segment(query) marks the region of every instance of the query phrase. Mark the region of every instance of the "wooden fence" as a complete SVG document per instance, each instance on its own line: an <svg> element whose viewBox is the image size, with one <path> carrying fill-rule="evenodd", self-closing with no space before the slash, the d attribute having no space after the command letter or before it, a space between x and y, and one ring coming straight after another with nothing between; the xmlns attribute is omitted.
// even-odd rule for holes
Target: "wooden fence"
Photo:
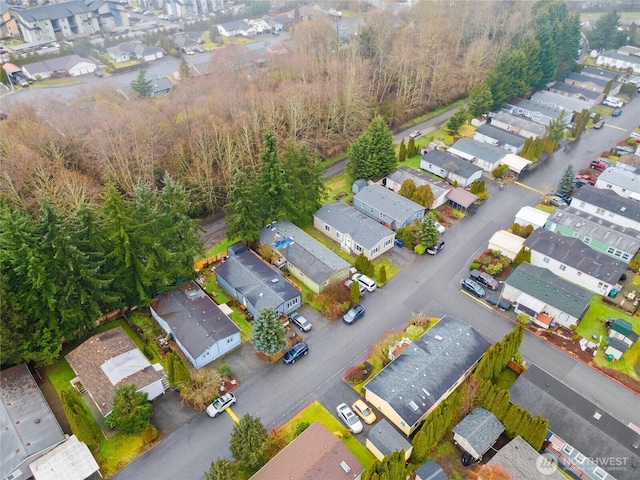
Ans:
<svg viewBox="0 0 640 480"><path fill-rule="evenodd" d="M199 271L221 260L227 256L227 250L218 254L195 263L194 268L195 271Z"/></svg>

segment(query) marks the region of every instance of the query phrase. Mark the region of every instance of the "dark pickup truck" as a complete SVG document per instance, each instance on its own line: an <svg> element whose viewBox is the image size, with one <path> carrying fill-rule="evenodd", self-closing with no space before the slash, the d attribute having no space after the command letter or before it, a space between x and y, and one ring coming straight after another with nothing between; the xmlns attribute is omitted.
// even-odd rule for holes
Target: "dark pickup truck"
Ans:
<svg viewBox="0 0 640 480"><path fill-rule="evenodd" d="M490 275L477 269L470 270L470 278L474 280L484 286L492 290L497 290L499 286L499 282Z"/></svg>

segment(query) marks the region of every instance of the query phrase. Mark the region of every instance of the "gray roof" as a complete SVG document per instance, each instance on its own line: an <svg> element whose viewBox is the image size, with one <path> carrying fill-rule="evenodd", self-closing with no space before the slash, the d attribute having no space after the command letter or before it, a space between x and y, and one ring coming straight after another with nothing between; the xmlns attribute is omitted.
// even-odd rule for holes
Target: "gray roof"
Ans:
<svg viewBox="0 0 640 480"><path fill-rule="evenodd" d="M481 455L485 453L496 441L505 429L503 425L494 414L481 407L477 407L453 428L453 433L458 435L465 439L475 451Z"/></svg>
<svg viewBox="0 0 640 480"><path fill-rule="evenodd" d="M601 184L609 184L620 187L630 192L640 193L640 176L634 172L621 168L609 167L598 176L597 185L599 189Z"/></svg>
<svg viewBox="0 0 640 480"><path fill-rule="evenodd" d="M222 278L234 288L245 296L252 305L258 310L265 308L275 309L287 301L300 296L300 292L283 277L281 272L263 262L258 256L248 250L238 254L230 256L225 262L217 266L215 270L216 274Z"/></svg>
<svg viewBox="0 0 640 480"><path fill-rule="evenodd" d="M436 462L431 460L421 466L415 471L416 477L419 480L448 480L448 476Z"/></svg>
<svg viewBox="0 0 640 480"><path fill-rule="evenodd" d="M547 269L534 266L524 261L512 271L505 283L576 318L581 319L589 307L589 302L593 296L591 292L567 281L555 275Z"/></svg>
<svg viewBox="0 0 640 480"><path fill-rule="evenodd" d="M606 58L625 61L634 64L640 65L640 57L638 57L617 53L619 52L612 50L601 52L598 56L598 61L602 57L603 59Z"/></svg>
<svg viewBox="0 0 640 480"><path fill-rule="evenodd" d="M359 191L354 197L354 201L361 201L401 223L405 223L410 218L417 212L426 210L424 207L386 188L376 184L372 184Z"/></svg>
<svg viewBox="0 0 640 480"><path fill-rule="evenodd" d="M518 100L513 107L518 107L529 111L536 112L551 118L556 119L559 117L562 110L561 108L553 107L543 104L529 100L523 100ZM565 117L571 117L571 112L565 111ZM508 108L512 106L508 105L505 107Z"/></svg>
<svg viewBox="0 0 640 480"><path fill-rule="evenodd" d="M638 452L633 446L640 440L639 434L612 416L604 409L595 405L560 381L535 365L531 365L516 381L509 390L511 401L526 409L534 416L538 414L549 419L549 430L571 445L587 457L627 459L625 464L617 463L612 475L619 480L636 480L640 459ZM606 470L607 465L601 465ZM635 469L630 468L634 465Z"/></svg>
<svg viewBox="0 0 640 480"><path fill-rule="evenodd" d="M593 76L602 77L608 79L607 81L611 79L615 79L619 73L597 67L585 66L582 69L582 74L586 76Z"/></svg>
<svg viewBox="0 0 640 480"><path fill-rule="evenodd" d="M469 138L462 138L457 141L449 149L450 152L455 154L457 151L462 152L489 163L496 163L502 159L508 152L503 148ZM501 130L493 126L496 130L501 131Z"/></svg>
<svg viewBox="0 0 640 480"><path fill-rule="evenodd" d="M589 101L590 103L603 95L601 92L586 89L576 86L561 82L557 82L549 88L552 89L568 93L572 95L578 95L584 97L585 101ZM597 80L592 78L591 80ZM583 100L580 97L579 100Z"/></svg>
<svg viewBox="0 0 640 480"><path fill-rule="evenodd" d="M568 74L565 78L565 83L568 83L567 80L570 82L583 83L592 83L601 87L604 88L608 85L608 80L604 80L604 79L573 72ZM614 73L612 78L616 77ZM612 71L607 73L613 73Z"/></svg>
<svg viewBox="0 0 640 480"><path fill-rule="evenodd" d="M483 169L475 165L474 165L467 161L449 153L438 151L440 150L434 150L424 154L421 158L426 161L457 175L464 178L468 178L475 174Z"/></svg>
<svg viewBox="0 0 640 480"><path fill-rule="evenodd" d="M42 61L24 65L23 66L31 75L35 75L41 73L56 72L67 71L71 69L79 63L86 63L97 64L93 60L81 57L76 54L50 59L47 59Z"/></svg>
<svg viewBox="0 0 640 480"><path fill-rule="evenodd" d="M155 299L152 308L169 326L174 336L193 358L197 358L212 345L240 331L239 329L231 320L195 282L191 281L178 285L175 289L163 293Z"/></svg>
<svg viewBox="0 0 640 480"><path fill-rule="evenodd" d="M285 247L278 250L287 260L317 284L321 284L338 271L349 268L350 264L318 241L287 220L273 223L263 228L260 233L260 242L274 246L276 241L290 238L294 243L288 243Z"/></svg>
<svg viewBox="0 0 640 480"><path fill-rule="evenodd" d="M538 467L541 455L521 437L517 436L499 450L486 465L499 465L507 472L512 480L540 480L541 474L539 467ZM567 480L560 472L554 470L548 472L545 470L544 480Z"/></svg>
<svg viewBox="0 0 640 480"><path fill-rule="evenodd" d="M314 216L336 229L340 233L350 235L354 241L365 248L369 249L373 247L382 239L386 237L395 237L395 232L387 228L363 213L339 201L336 201L325 205L315 212Z"/></svg>
<svg viewBox="0 0 640 480"><path fill-rule="evenodd" d="M540 103L552 106L555 106L559 109L564 110L569 113L574 112L580 112L585 109L589 110L591 107L590 103L575 99L570 98L563 95L547 91L537 91L532 95L531 100L534 103Z"/></svg>
<svg viewBox="0 0 640 480"><path fill-rule="evenodd" d="M633 256L640 248L640 232L634 229L620 226L596 216L577 209L570 206L561 206L556 209L548 219L548 222L554 223L580 235L616 248L625 252L630 252Z"/></svg>
<svg viewBox="0 0 640 480"><path fill-rule="evenodd" d="M0 445L0 477L5 478L26 459L62 442L65 436L50 408L25 363L0 371L0 430L2 434Z"/></svg>
<svg viewBox="0 0 640 480"><path fill-rule="evenodd" d="M616 284L626 269L626 263L617 260L606 254L597 252L575 238L563 236L542 228L533 231L525 241L524 245L533 250L586 274L610 284Z"/></svg>
<svg viewBox="0 0 640 480"><path fill-rule="evenodd" d="M160 92L167 90L171 90L173 88L173 84L167 77L163 76L153 79L152 81L153 93Z"/></svg>
<svg viewBox="0 0 640 480"><path fill-rule="evenodd" d="M406 452L411 448L411 444L404 435L400 434L392 425L389 421L383 418L374 425L369 432L367 438L385 457L396 451L403 450Z"/></svg>
<svg viewBox="0 0 640 480"><path fill-rule="evenodd" d="M408 425L414 426L421 418L460 378L463 374L479 360L490 345L479 333L468 324L449 315L445 316L423 335L405 349L403 353L390 363L367 383L364 387L388 403Z"/></svg>
<svg viewBox="0 0 640 480"><path fill-rule="evenodd" d="M585 185L577 190L573 196L571 206L577 206L581 201L590 204L634 221L640 222L640 203L635 200L622 197L610 189L600 189L589 185Z"/></svg>
<svg viewBox="0 0 640 480"><path fill-rule="evenodd" d="M82 1L70 1L62 3L49 5L23 10L15 10L25 22L35 22L48 19L53 20L70 17L79 14L92 12L91 8Z"/></svg>
<svg viewBox="0 0 640 480"><path fill-rule="evenodd" d="M516 147L523 146L526 140L526 138L520 135L505 130L490 124L486 123L476 129L476 133L484 135L498 141L498 145L508 145Z"/></svg>
<svg viewBox="0 0 640 480"><path fill-rule="evenodd" d="M490 117L498 121L528 132L535 134L542 137L546 132L546 128L542 125L524 117L513 115L508 110L503 110L491 114Z"/></svg>
<svg viewBox="0 0 640 480"><path fill-rule="evenodd" d="M606 340L608 344L608 347L610 347L620 352L623 354L629 349L629 345L623 341L617 338L610 337L606 337Z"/></svg>
<svg viewBox="0 0 640 480"><path fill-rule="evenodd" d="M253 28L246 20L242 19L240 20L236 20L220 24L219 25L224 28L228 32L239 30L247 30Z"/></svg>
<svg viewBox="0 0 640 480"><path fill-rule="evenodd" d="M439 197L452 189L451 185L441 180L438 180L408 166L402 166L387 175L388 178L401 185L405 180L412 179L417 187L426 184L430 186L435 198Z"/></svg>

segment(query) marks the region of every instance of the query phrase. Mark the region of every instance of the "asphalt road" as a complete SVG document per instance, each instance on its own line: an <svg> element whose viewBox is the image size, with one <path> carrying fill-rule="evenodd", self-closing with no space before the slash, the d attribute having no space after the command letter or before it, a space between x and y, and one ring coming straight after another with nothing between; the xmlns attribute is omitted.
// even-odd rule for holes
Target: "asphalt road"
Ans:
<svg viewBox="0 0 640 480"><path fill-rule="evenodd" d="M367 309L366 316L350 327L340 322L330 323L308 307L303 312L315 325L309 334L303 334L310 346L310 354L295 365L269 364L258 360L250 345L245 345L225 359L233 371L240 373L241 385L236 392L238 403L233 409L238 418L247 413L260 417L267 430L280 426L311 401L318 400L331 412L341 402L352 402L358 395L340 379L345 371L368 357L371 346L386 332L401 329L417 311L433 317L448 313L468 322L492 342L499 339L514 326L499 314L458 290L458 284L471 260L486 247L489 238L496 230L509 226L520 207L534 204L541 199L541 192L553 191L564 168L572 162L578 169L622 137L635 125L640 99L636 98L621 117L610 119L603 130L590 130L574 145L553 155L546 163L521 180L528 188L513 183L500 191L489 181L488 188L492 196L474 215L466 217L444 234L445 248L439 255L416 257L405 249L392 251L393 260L404 270L380 290L364 297L363 302ZM165 438L160 444L116 475L116 479L147 478L165 479L178 478L200 480L211 461L219 457L230 457L228 442L233 425L231 417L227 415L212 419L201 413ZM640 425L640 413L637 395L533 335L527 334L520 350L526 361L537 364L622 421ZM364 442L364 432L358 436Z"/></svg>

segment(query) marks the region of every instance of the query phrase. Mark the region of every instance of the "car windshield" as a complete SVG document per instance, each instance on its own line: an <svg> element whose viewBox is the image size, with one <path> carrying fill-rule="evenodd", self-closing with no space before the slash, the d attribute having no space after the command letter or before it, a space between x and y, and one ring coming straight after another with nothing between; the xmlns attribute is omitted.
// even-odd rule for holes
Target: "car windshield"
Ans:
<svg viewBox="0 0 640 480"><path fill-rule="evenodd" d="M364 416L369 416L371 412L369 408L364 408L360 410Z"/></svg>
<svg viewBox="0 0 640 480"><path fill-rule="evenodd" d="M353 425L354 424L359 421L358 420L356 416L349 412L346 412L345 417L346 415L346 419L349 425Z"/></svg>

